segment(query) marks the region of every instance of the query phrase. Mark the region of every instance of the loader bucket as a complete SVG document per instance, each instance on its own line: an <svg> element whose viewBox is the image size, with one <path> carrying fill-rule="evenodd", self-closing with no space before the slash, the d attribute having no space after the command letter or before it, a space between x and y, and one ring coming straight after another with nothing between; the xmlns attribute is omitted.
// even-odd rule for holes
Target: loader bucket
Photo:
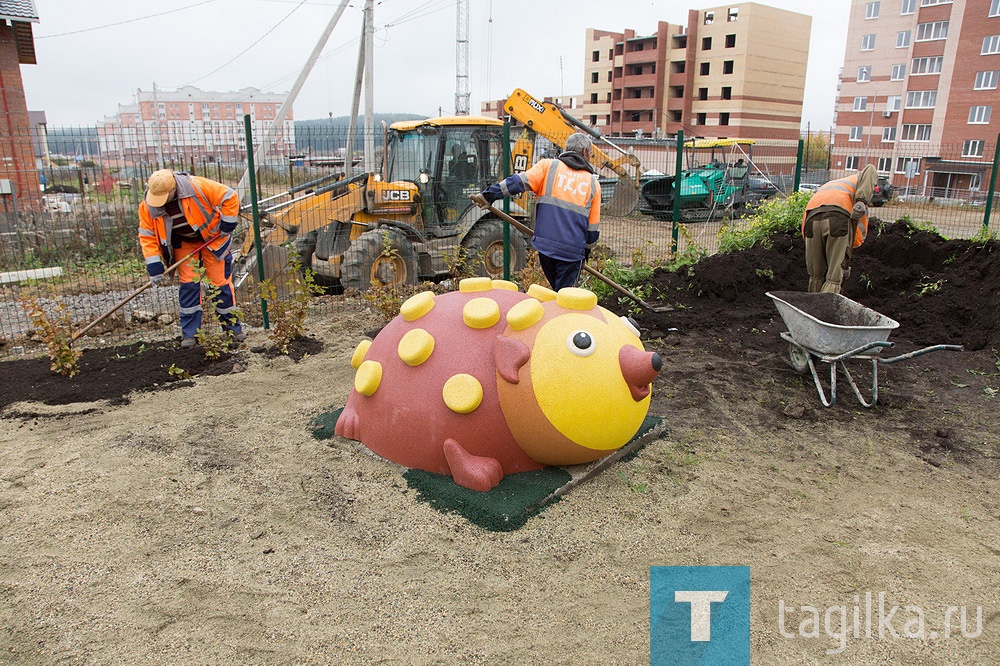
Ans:
<svg viewBox="0 0 1000 666"><path fill-rule="evenodd" d="M634 180L625 176L621 176L615 185L612 195L607 201L602 204L602 213L615 216L625 216L632 212L635 208L639 199L639 190L638 186Z"/></svg>

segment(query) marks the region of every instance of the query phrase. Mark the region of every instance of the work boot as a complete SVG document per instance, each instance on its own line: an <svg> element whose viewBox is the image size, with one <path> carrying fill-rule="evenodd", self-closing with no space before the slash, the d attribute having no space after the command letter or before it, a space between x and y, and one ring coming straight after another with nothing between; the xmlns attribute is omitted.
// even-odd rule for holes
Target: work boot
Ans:
<svg viewBox="0 0 1000 666"><path fill-rule="evenodd" d="M246 338L246 334L242 331L234 334L230 333L231 340L235 343L242 343Z"/></svg>
<svg viewBox="0 0 1000 666"><path fill-rule="evenodd" d="M182 338L180 345L181 348L189 348L194 347L197 343L196 338L192 337Z"/></svg>

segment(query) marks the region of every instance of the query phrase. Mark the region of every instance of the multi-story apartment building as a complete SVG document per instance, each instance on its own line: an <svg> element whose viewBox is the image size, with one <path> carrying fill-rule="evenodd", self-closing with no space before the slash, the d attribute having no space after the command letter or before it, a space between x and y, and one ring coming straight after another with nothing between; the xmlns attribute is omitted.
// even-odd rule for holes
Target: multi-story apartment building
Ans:
<svg viewBox="0 0 1000 666"><path fill-rule="evenodd" d="M905 191L937 197L966 198L986 191L986 179L990 173L1000 123L992 117L992 108L1000 103L1000 0L852 0L849 29L836 112L833 165L850 172L871 162Z"/></svg>
<svg viewBox="0 0 1000 666"><path fill-rule="evenodd" d="M254 133L260 136L269 131L287 95L264 93L253 87L234 92L208 92L189 85L174 91L138 91L136 103L120 106L117 115L106 118L99 128L100 148L103 161L117 160L124 164L139 163L191 163L240 161L246 158L244 115L250 114ZM269 153L273 156L286 156L294 152L295 138L292 114L290 108L281 127L276 133Z"/></svg>
<svg viewBox="0 0 1000 666"><path fill-rule="evenodd" d="M32 25L40 20L32 0L0 0L0 96L4 100L0 112L0 121L5 139L0 145L0 216L5 217L9 213L40 210L41 206L38 174L33 154L33 140L37 135L30 120L21 77L20 65L36 63Z"/></svg>

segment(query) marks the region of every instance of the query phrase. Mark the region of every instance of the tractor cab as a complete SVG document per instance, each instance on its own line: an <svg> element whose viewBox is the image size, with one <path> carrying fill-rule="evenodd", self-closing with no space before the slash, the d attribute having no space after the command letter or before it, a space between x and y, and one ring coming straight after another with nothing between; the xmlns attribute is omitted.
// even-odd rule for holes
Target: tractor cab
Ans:
<svg viewBox="0 0 1000 666"><path fill-rule="evenodd" d="M386 144L385 179L393 183L408 182L416 187L425 233L440 237L454 235L463 214L472 204L469 197L502 178L503 158L503 122L494 118L460 116L394 123L389 129Z"/></svg>

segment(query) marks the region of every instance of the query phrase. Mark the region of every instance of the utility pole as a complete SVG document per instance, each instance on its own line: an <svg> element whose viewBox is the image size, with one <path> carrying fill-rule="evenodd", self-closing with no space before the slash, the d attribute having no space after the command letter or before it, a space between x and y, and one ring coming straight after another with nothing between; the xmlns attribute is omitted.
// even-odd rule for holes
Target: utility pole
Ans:
<svg viewBox="0 0 1000 666"><path fill-rule="evenodd" d="M156 139L157 157L160 169L165 167L162 149L162 138L159 119L159 113L157 91L157 87L155 82L153 82L153 114Z"/></svg>
<svg viewBox="0 0 1000 666"><path fill-rule="evenodd" d="M373 111L373 79L374 59L373 55L374 29L373 9L375 0L366 0L365 7L365 18L366 22L365 33L365 118L364 159L365 171L369 173L374 172L374 155L375 149Z"/></svg>
<svg viewBox="0 0 1000 666"><path fill-rule="evenodd" d="M457 16L456 45L456 78L455 111L456 115L470 115L469 64L469 0L456 0Z"/></svg>

